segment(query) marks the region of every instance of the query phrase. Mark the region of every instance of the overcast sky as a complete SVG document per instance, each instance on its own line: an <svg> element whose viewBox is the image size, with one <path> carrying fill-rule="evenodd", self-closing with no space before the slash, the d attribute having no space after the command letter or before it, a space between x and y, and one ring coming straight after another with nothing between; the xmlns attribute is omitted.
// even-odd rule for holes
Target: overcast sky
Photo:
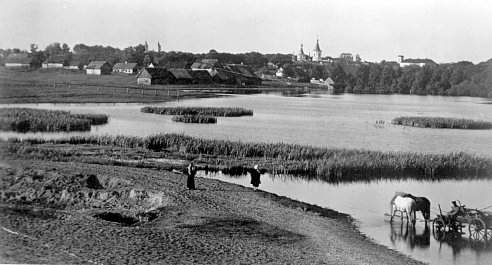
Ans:
<svg viewBox="0 0 492 265"><path fill-rule="evenodd" d="M137 45L147 40L151 49L157 49L158 40L165 51L206 52L211 49L232 53L254 51L265 53L296 53L303 42L305 52L312 52L318 35L323 55L337 56L342 52L359 53L364 61L394 60L399 53L410 58L430 58L440 62L450 62L464 60L479 62L492 58L492 1L480 0L315 0L294 1L290 0L137 0L83 0L0 0L0 48L15 48L28 49L30 43L36 43L42 48L53 42L65 42L72 46L77 43L109 45L121 48Z"/></svg>

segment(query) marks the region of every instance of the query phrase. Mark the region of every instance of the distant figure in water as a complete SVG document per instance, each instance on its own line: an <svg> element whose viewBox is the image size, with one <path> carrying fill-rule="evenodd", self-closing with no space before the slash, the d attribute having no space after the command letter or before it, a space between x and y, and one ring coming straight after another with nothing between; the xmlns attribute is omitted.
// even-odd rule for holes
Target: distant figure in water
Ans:
<svg viewBox="0 0 492 265"><path fill-rule="evenodd" d="M254 190L256 191L261 183L260 179L260 175L261 173L258 167L258 165L255 165L253 170L250 171L251 178L251 182L250 182L252 185Z"/></svg>
<svg viewBox="0 0 492 265"><path fill-rule="evenodd" d="M191 161L190 163L186 169L187 181L187 185L188 189L193 190L195 190L195 181L196 169Z"/></svg>

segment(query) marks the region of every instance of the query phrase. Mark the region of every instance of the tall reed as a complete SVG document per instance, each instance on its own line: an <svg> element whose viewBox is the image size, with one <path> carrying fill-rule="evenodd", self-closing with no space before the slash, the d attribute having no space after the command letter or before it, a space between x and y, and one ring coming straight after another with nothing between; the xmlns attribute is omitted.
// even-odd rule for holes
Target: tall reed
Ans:
<svg viewBox="0 0 492 265"><path fill-rule="evenodd" d="M215 117L206 115L183 115L179 116L173 116L172 120L176 122L193 123L206 123L208 124L213 123L217 123L217 119Z"/></svg>
<svg viewBox="0 0 492 265"><path fill-rule="evenodd" d="M479 121L468 119L449 118L439 117L407 117L398 117L392 120L392 124L398 125L418 127L427 128L438 128L461 129L492 129L492 122L484 121Z"/></svg>
<svg viewBox="0 0 492 265"><path fill-rule="evenodd" d="M108 119L107 115L91 114L72 114L66 111L23 108L0 108L0 130L6 131L27 132L46 132L69 131L86 131L90 130L92 124L102 124L107 123Z"/></svg>
<svg viewBox="0 0 492 265"><path fill-rule="evenodd" d="M233 107L235 108L221 107L150 107L149 106L141 108L141 112L147 113L151 113L165 115L205 115L219 117L219 116L226 117L253 116L253 111L248 109Z"/></svg>

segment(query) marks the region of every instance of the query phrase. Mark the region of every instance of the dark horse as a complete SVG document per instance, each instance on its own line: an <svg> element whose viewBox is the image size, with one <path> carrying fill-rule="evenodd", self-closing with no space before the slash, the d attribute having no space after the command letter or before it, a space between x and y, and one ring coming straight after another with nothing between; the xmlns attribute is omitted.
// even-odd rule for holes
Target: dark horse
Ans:
<svg viewBox="0 0 492 265"><path fill-rule="evenodd" d="M430 201L425 197L417 197L409 193L399 192L395 192L395 195L391 201L392 203L397 196L413 198L412 199L416 202L415 211L420 211L425 220L425 224L427 225L427 221L431 220L430 219Z"/></svg>

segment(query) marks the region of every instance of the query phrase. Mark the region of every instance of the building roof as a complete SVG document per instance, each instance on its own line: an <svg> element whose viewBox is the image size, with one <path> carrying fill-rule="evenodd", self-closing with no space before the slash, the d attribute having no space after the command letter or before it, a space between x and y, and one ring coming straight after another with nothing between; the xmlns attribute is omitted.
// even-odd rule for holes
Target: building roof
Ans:
<svg viewBox="0 0 492 265"><path fill-rule="evenodd" d="M32 61L32 57L28 56L30 55L26 53L12 53L14 54L9 54L5 60L5 63L9 63L26 64L30 64Z"/></svg>
<svg viewBox="0 0 492 265"><path fill-rule="evenodd" d="M60 54L58 55L53 55L48 57L43 63L54 63L63 64L65 61L65 55Z"/></svg>
<svg viewBox="0 0 492 265"><path fill-rule="evenodd" d="M316 44L314 51L317 52L321 52L321 50L319 46L319 39L318 41L317 39Z"/></svg>
<svg viewBox="0 0 492 265"><path fill-rule="evenodd" d="M216 68L220 66L218 59L203 59L199 61L198 60L194 62L191 66L192 69L207 69Z"/></svg>
<svg viewBox="0 0 492 265"><path fill-rule="evenodd" d="M251 68L249 66L240 64L228 64L227 67L230 71L235 73L238 74L248 77L258 78Z"/></svg>
<svg viewBox="0 0 492 265"><path fill-rule="evenodd" d="M405 59L401 62L406 63L411 63L418 64L422 63L427 64L437 64L432 60L427 58L421 59L415 59L407 58L409 59Z"/></svg>
<svg viewBox="0 0 492 265"><path fill-rule="evenodd" d="M188 70L189 73L194 79L207 80L211 79L211 77L208 71L204 70Z"/></svg>
<svg viewBox="0 0 492 265"><path fill-rule="evenodd" d="M137 79L138 78L142 76L148 75L152 78L161 78L169 76L169 73L167 69L165 68L155 67L151 67L153 68L145 68L137 75Z"/></svg>
<svg viewBox="0 0 492 265"><path fill-rule="evenodd" d="M105 61L92 61L88 64L87 69L99 69L105 64L107 64L107 62Z"/></svg>
<svg viewBox="0 0 492 265"><path fill-rule="evenodd" d="M113 66L113 70L117 70L122 69L120 70L128 69L132 69L132 70L137 68L137 63L117 63Z"/></svg>
<svg viewBox="0 0 492 265"><path fill-rule="evenodd" d="M191 79L193 78L190 74L186 69L178 68L172 68L168 71L177 79Z"/></svg>

